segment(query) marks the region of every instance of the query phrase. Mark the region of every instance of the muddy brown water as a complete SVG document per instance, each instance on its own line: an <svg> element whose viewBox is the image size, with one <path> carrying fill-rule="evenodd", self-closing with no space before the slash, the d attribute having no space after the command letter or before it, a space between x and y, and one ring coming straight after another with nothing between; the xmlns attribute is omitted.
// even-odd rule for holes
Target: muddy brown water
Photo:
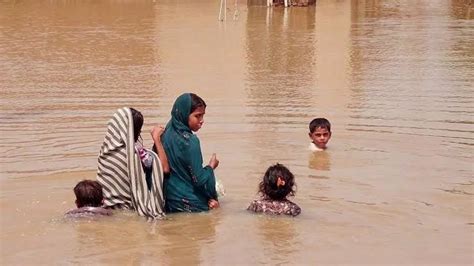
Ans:
<svg viewBox="0 0 474 266"><path fill-rule="evenodd" d="M474 31L473 8L468 1L342 1L318 0L315 7L285 9L247 6L243 1L228 3L228 21L218 22L219 1L4 1L0 2L0 58L1 120L0 151L1 262L5 265L46 264L212 264L216 265L357 263L473 264L473 195ZM118 213L114 217L93 221L63 221L62 214L74 206L73 185L83 178L94 179L98 153L108 119L118 107L133 106L145 114L144 143L151 144L148 132L152 125L167 123L172 102L180 93L194 91L204 98L208 105L204 127L198 132L206 162L214 151L221 162L216 174L224 181L227 192L220 209L209 213L169 215L167 220L150 223L130 213ZM295 174L298 188L295 200L304 211L298 218L272 217L248 214L244 209L256 195L256 187L265 169L276 161L287 165ZM313 154L308 151L308 121L317 116L327 117L332 123L333 136L327 151Z"/></svg>

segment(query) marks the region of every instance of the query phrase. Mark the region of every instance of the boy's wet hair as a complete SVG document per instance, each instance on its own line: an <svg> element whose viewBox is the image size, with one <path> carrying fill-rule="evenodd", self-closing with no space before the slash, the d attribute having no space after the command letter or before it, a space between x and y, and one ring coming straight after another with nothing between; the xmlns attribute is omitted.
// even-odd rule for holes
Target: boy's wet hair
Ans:
<svg viewBox="0 0 474 266"><path fill-rule="evenodd" d="M265 173L263 179L259 185L259 192L264 196L268 197L273 200L282 200L289 196L295 196L295 187L294 176L287 167L281 164L277 163L277 164L270 166ZM286 183L283 185L278 184L278 176Z"/></svg>
<svg viewBox="0 0 474 266"><path fill-rule="evenodd" d="M135 142L138 141L139 135L140 137L142 127L144 122L144 119L142 113L137 110L133 108L130 108L132 115L134 131L134 140Z"/></svg>
<svg viewBox="0 0 474 266"><path fill-rule="evenodd" d="M327 129L328 132L331 132L331 125L329 121L325 118L316 118L312 120L309 125L309 129L310 133L312 133L318 128Z"/></svg>
<svg viewBox="0 0 474 266"><path fill-rule="evenodd" d="M206 104L202 98L197 95L193 93L190 93L191 99L191 108L190 113L194 112L197 108L201 107L206 108Z"/></svg>
<svg viewBox="0 0 474 266"><path fill-rule="evenodd" d="M78 208L85 207L98 207L102 206L103 200L103 194L102 187L99 182L91 180L82 180L74 187L74 191L76 198L76 204Z"/></svg>

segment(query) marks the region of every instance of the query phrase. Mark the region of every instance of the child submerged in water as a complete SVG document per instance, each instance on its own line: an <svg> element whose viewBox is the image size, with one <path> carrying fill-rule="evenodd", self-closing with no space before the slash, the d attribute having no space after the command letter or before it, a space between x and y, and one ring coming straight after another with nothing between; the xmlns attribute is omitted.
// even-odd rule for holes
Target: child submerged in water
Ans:
<svg viewBox="0 0 474 266"><path fill-rule="evenodd" d="M262 196L261 199L252 201L247 209L247 210L259 213L276 214L278 215L283 214L292 216L296 216L300 214L301 210L299 206L287 199L287 196L294 196L295 193L294 188L295 187L294 176L284 165L278 163L268 168L259 186L259 192Z"/></svg>
<svg viewBox="0 0 474 266"><path fill-rule="evenodd" d="M75 205L76 203L77 208L69 211L64 215L69 218L77 217L88 217L92 216L101 215L107 216L112 214L111 210L106 209L102 207L103 205L104 199L102 190L102 186L96 181L90 180L82 180L74 187L74 191L76 198Z"/></svg>

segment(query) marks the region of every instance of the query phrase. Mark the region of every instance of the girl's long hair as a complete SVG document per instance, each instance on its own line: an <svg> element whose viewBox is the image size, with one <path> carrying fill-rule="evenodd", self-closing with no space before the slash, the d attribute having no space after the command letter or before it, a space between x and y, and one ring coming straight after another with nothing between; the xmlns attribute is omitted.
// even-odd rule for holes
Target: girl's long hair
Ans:
<svg viewBox="0 0 474 266"><path fill-rule="evenodd" d="M295 191L296 185L294 181L294 176L287 167L281 164L277 163L277 164L270 166L265 173L263 179L259 185L259 192L262 196L267 197L273 200L281 200L286 199L287 196L295 196ZM284 185L278 182L278 177L284 181Z"/></svg>
<svg viewBox="0 0 474 266"><path fill-rule="evenodd" d="M134 131L134 141L137 142L141 134L141 130L144 122L144 119L142 113L137 110L133 108L130 108L132 115Z"/></svg>

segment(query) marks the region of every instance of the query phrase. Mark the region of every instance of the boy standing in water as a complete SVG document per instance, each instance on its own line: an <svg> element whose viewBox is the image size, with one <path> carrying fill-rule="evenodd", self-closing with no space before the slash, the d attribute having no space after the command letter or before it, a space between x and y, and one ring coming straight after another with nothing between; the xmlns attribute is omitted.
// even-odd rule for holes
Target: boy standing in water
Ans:
<svg viewBox="0 0 474 266"><path fill-rule="evenodd" d="M96 181L90 180L83 180L78 183L74 188L74 192L76 197L76 201L75 201L77 208L69 211L64 215L67 217L86 217L98 215L110 215L113 213L111 211L102 207L104 199L102 190L102 186Z"/></svg>
<svg viewBox="0 0 474 266"><path fill-rule="evenodd" d="M323 118L315 118L310 122L309 127L309 136L312 141L310 144L309 149L314 152L315 151L322 151L327 148L327 144L331 137L331 124L327 119Z"/></svg>

